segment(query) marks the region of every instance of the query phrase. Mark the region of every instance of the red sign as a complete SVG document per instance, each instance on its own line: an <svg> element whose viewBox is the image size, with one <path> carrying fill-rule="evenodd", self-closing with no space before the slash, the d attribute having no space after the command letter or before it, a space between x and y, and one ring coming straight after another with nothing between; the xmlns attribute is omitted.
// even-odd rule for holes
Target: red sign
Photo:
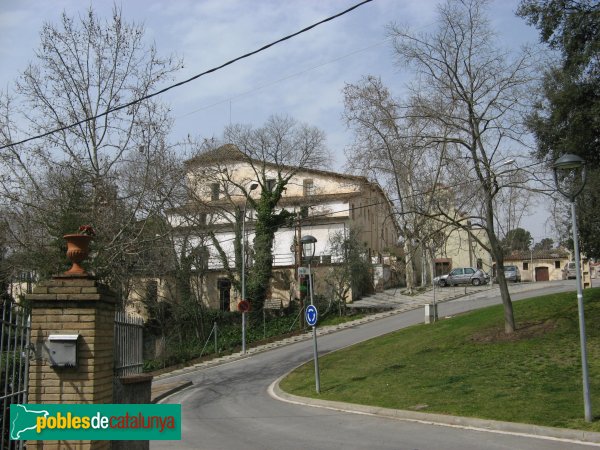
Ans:
<svg viewBox="0 0 600 450"><path fill-rule="evenodd" d="M248 312L250 309L250 303L246 300L241 300L240 302L239 300L237 307L239 312Z"/></svg>

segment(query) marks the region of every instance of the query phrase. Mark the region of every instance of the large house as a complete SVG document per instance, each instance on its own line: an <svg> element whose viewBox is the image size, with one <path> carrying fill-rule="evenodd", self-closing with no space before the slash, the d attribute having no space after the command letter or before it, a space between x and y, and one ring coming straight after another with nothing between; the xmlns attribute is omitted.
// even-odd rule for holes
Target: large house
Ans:
<svg viewBox="0 0 600 450"><path fill-rule="evenodd" d="M341 262L341 257L331 253L332 239L335 235L347 236L353 229L364 246L365 253L374 265L373 285L384 285L391 282L389 262L395 251L398 239L398 231L388 198L379 186L364 177L343 174L318 169L293 167L252 159L232 145L225 145L187 161L187 178L190 200L185 206L173 212L171 223L185 235L192 248L202 247L206 253L206 263L202 281L203 300L208 306L225 310L234 310L241 293L235 291L224 262L230 267L235 267L235 247L241 228L247 235L248 265L252 264L255 212L249 207L244 190L253 198L259 198L261 189L271 189L283 174L291 176L277 207L295 213L293 222L277 230L272 250L274 275L270 289L270 304L285 304L298 295L299 286L297 279L298 268L303 266L297 243L303 235L313 235L317 240L314 261L316 291L323 286L324 268Z"/></svg>
<svg viewBox="0 0 600 450"><path fill-rule="evenodd" d="M489 241L485 230L471 227L465 219L465 229L458 226L449 227L444 230L444 239L439 248L434 250L434 276L438 276L449 273L453 268L462 267L472 267L484 270L488 273L491 273L493 265L491 254L482 244L489 248Z"/></svg>

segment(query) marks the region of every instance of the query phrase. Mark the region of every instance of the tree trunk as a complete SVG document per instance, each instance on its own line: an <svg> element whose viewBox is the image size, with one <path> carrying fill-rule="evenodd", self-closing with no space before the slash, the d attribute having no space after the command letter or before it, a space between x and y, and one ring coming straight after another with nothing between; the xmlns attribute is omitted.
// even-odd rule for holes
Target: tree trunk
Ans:
<svg viewBox="0 0 600 450"><path fill-rule="evenodd" d="M503 254L501 247L494 230L494 220L493 203L490 195L486 200L486 218L488 223L487 230L488 237L490 244L492 256L496 263L496 275L500 290L504 311L505 333L509 334L513 333L516 329L512 302L504 274Z"/></svg>
<svg viewBox="0 0 600 450"><path fill-rule="evenodd" d="M412 256L412 249L408 240L404 242L405 273L406 281L406 288L409 294L413 293L414 287L414 272Z"/></svg>

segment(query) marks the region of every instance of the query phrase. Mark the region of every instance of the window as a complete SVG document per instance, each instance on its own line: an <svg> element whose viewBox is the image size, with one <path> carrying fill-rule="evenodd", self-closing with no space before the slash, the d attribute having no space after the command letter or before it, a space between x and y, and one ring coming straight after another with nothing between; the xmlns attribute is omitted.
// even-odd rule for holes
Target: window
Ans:
<svg viewBox="0 0 600 450"><path fill-rule="evenodd" d="M467 275L471 275L475 273L475 270L471 268L466 268L465 267L464 272Z"/></svg>
<svg viewBox="0 0 600 450"><path fill-rule="evenodd" d="M529 263L527 262L523 262L523 270L529 270Z"/></svg>
<svg viewBox="0 0 600 450"><path fill-rule="evenodd" d="M560 269L561 268L560 261L555 261L555 267L556 269Z"/></svg>
<svg viewBox="0 0 600 450"><path fill-rule="evenodd" d="M214 201L218 200L219 199L220 191L220 187L219 183L211 183L211 200Z"/></svg>
<svg viewBox="0 0 600 450"><path fill-rule="evenodd" d="M266 189L271 192L273 191L276 185L276 180L274 179L268 179L266 182Z"/></svg>
<svg viewBox="0 0 600 450"><path fill-rule="evenodd" d="M225 311L230 311L231 307L230 296L231 282L227 279L221 278L217 280L217 288L219 292L219 306L220 310Z"/></svg>
<svg viewBox="0 0 600 450"><path fill-rule="evenodd" d="M451 261L436 261L435 264L435 276L440 276L446 274L450 272L451 265Z"/></svg>
<svg viewBox="0 0 600 450"><path fill-rule="evenodd" d="M310 196L315 195L315 189L313 179L304 179L303 182L303 195L306 196Z"/></svg>

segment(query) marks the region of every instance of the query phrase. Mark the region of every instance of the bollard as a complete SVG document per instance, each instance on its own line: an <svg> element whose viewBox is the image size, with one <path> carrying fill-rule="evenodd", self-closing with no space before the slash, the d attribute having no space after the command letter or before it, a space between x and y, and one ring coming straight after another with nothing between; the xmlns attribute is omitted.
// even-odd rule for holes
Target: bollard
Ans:
<svg viewBox="0 0 600 450"><path fill-rule="evenodd" d="M434 322L438 320L437 304L435 303L429 303L424 305L425 317L424 323L429 324Z"/></svg>

